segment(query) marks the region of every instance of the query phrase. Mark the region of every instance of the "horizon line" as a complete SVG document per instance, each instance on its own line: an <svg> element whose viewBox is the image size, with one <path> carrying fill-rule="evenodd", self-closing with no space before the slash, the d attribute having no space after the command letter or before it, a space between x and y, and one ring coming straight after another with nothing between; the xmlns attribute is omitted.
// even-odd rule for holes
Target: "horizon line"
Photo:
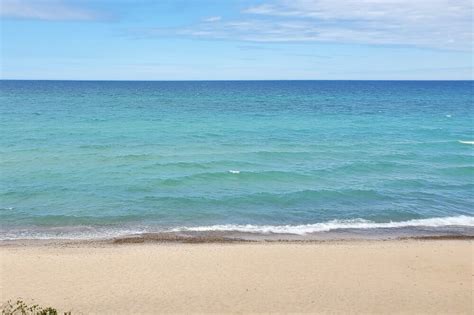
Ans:
<svg viewBox="0 0 474 315"><path fill-rule="evenodd" d="M434 81L432 82L441 81L474 81L474 78L468 79L176 79L168 80L164 79L150 80L117 79L6 79L0 78L0 81L59 81L82 82L255 82L262 81L260 82L271 81L399 81L403 82L416 81Z"/></svg>

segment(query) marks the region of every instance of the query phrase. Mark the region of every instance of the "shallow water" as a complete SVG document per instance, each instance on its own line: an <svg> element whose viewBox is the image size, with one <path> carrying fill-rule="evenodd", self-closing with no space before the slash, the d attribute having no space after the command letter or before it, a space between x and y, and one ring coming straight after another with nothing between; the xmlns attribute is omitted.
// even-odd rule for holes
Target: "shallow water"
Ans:
<svg viewBox="0 0 474 315"><path fill-rule="evenodd" d="M421 226L435 227L456 226L474 227L474 150L472 81L352 81L98 82L50 81L0 81L1 172L0 209L0 238L97 237L152 231L224 231L296 233L324 232L342 228L393 228Z"/></svg>

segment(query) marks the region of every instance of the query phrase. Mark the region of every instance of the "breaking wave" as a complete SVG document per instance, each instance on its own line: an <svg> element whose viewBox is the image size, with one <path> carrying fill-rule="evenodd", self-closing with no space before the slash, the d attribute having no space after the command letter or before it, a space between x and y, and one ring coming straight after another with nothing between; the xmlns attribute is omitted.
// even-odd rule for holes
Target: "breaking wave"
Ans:
<svg viewBox="0 0 474 315"><path fill-rule="evenodd" d="M474 227L474 216L456 216L454 217L433 218L425 219L416 219L407 221L379 223L363 219L341 220L334 220L320 223L300 225L235 225L231 224L191 227L181 227L173 229L172 232L189 231L201 232L212 231L230 231L254 233L262 233L293 234L302 235L317 232L325 232L342 229L363 229L386 228L421 227L434 227L457 226Z"/></svg>

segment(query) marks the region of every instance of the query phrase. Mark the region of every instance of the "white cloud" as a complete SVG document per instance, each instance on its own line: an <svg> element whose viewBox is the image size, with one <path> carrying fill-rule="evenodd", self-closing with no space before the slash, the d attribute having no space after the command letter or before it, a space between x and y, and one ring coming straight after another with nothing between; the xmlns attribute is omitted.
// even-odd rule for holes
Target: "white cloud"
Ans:
<svg viewBox="0 0 474 315"><path fill-rule="evenodd" d="M203 19L204 22L216 22L221 20L223 18L220 16L213 16Z"/></svg>
<svg viewBox="0 0 474 315"><path fill-rule="evenodd" d="M303 17L327 20L348 20L371 21L382 21L392 23L404 23L417 24L436 21L441 22L461 20L465 22L472 20L472 0L466 0L356 0L281 0L270 4L265 4L248 8L243 12L251 14L296 17Z"/></svg>
<svg viewBox="0 0 474 315"><path fill-rule="evenodd" d="M67 4L62 1L48 0L1 0L0 9L0 16L7 18L34 19L45 20L81 20L85 21L90 20L95 20L100 18L99 14L95 12Z"/></svg>
<svg viewBox="0 0 474 315"><path fill-rule="evenodd" d="M177 30L178 34L191 36L261 42L331 42L344 43L412 45L422 47L462 50L472 50L472 0L279 0L244 9L242 18L233 21L215 20L212 24L202 23L190 28Z"/></svg>

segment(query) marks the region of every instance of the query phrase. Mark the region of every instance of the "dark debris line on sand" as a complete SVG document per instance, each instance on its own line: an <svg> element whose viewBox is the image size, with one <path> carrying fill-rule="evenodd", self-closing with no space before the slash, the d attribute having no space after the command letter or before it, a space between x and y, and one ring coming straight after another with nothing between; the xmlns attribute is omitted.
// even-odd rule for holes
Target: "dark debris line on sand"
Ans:
<svg viewBox="0 0 474 315"><path fill-rule="evenodd" d="M253 242L250 240L220 236L200 235L196 236L184 235L180 235L173 233L147 233L134 236L127 236L113 239L113 244L123 244L146 243L160 242L167 243L230 243L249 242Z"/></svg>

